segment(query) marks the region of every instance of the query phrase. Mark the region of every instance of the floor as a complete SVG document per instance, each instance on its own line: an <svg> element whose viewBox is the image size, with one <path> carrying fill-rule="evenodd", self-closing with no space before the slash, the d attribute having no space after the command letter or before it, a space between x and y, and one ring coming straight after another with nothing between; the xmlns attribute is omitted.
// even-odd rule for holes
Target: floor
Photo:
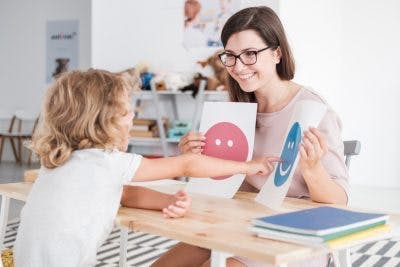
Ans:
<svg viewBox="0 0 400 267"><path fill-rule="evenodd" d="M396 267L400 267L400 239L394 239L375 242L352 249L352 266ZM128 240L128 257L127 264L131 267L141 267L148 266L176 242L165 238L143 233L130 233ZM353 187L350 193L352 197L350 204L353 207L364 208L370 210L384 211L396 213L400 213L400 200L399 202L400 189L387 189L381 188L378 190L373 188L363 187ZM118 266L119 252L119 229L114 230L98 252L98 264L95 266L103 266L107 267ZM24 171L28 169L38 168L38 164L26 165L27 164L20 165L8 162L2 162L0 165L0 183L20 182ZM6 236L5 245L12 246L17 232L19 213L24 203L12 199L10 208L9 223ZM369 197L373 194L374 198Z"/></svg>

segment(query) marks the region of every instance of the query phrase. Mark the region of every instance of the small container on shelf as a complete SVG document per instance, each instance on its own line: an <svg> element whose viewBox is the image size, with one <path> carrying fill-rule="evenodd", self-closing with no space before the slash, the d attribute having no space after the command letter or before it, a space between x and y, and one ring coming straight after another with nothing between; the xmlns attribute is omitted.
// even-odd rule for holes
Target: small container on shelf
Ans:
<svg viewBox="0 0 400 267"><path fill-rule="evenodd" d="M191 127L191 122L179 120L175 120L172 124L168 131L168 138L172 140L173 139L179 140L180 138L188 132L190 131Z"/></svg>

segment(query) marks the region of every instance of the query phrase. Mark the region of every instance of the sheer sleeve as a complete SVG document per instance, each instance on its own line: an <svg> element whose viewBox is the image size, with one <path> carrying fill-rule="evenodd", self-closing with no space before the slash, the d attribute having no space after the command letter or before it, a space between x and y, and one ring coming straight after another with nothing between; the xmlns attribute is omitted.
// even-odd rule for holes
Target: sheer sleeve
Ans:
<svg viewBox="0 0 400 267"><path fill-rule="evenodd" d="M325 136L328 148L326 155L322 159L322 163L326 170L329 174L332 179L343 188L346 193L349 201L349 177L348 170L345 164L344 155L344 148L343 141L341 135L341 130L342 126L339 118L335 112L329 107L328 108L327 113L319 124L318 128Z"/></svg>

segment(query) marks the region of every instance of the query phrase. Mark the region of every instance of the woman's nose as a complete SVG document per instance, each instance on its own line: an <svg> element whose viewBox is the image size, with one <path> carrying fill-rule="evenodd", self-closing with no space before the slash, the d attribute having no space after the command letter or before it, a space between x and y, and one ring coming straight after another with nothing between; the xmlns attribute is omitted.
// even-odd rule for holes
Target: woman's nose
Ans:
<svg viewBox="0 0 400 267"><path fill-rule="evenodd" d="M246 68L246 65L243 64L239 58L237 58L236 61L235 66L234 64L233 69L235 72L239 72L245 68Z"/></svg>

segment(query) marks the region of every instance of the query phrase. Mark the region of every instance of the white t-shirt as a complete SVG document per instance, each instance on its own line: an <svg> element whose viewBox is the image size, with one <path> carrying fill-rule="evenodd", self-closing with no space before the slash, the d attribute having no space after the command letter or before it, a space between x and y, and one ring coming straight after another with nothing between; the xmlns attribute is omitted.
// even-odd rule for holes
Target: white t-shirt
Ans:
<svg viewBox="0 0 400 267"><path fill-rule="evenodd" d="M133 154L116 151L107 151L100 149L85 149L73 152L69 160L61 166L54 169L42 168L21 213L21 220L14 249L15 262L17 267L27 266L32 267L63 266L67 267L80 266L94 266L96 262L96 252L112 230L114 219L117 213L124 183L132 179L142 159L140 155Z"/></svg>

